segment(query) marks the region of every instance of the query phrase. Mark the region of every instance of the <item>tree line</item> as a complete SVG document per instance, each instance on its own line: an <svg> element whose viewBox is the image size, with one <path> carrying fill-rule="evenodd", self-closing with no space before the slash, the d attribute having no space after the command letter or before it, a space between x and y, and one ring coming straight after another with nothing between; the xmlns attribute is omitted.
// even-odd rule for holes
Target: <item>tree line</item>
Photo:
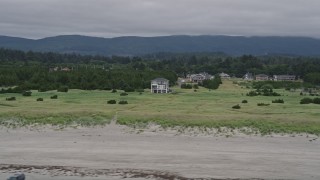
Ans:
<svg viewBox="0 0 320 180"><path fill-rule="evenodd" d="M214 54L198 53L185 53L164 55L158 54L136 57L109 56L111 57L71 54L67 54L36 52L25 52L16 50L0 49L0 86L18 86L23 89L31 89L50 90L65 86L70 88L91 90L94 89L140 89L149 88L151 79L162 77L170 80L171 85L174 85L178 76L183 77L190 73L195 73L206 72L210 74L215 74L220 72L224 72L237 77L242 77L246 72L250 72L254 74L265 74L269 75L280 74L293 74L303 79L307 82L317 85L320 85L320 58L316 57L265 56L258 57L250 55L245 55L237 57L228 56L221 53ZM60 71L48 71L55 67L68 67L73 70L68 72ZM216 87L219 82L208 81L203 84L209 87Z"/></svg>

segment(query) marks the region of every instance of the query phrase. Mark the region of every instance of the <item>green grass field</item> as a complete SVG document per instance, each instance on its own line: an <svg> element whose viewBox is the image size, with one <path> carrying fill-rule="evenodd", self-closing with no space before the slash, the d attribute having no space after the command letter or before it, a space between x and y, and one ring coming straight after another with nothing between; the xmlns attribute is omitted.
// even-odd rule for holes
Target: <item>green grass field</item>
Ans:
<svg viewBox="0 0 320 180"><path fill-rule="evenodd" d="M176 94L152 94L147 91L141 95L137 92L131 93L127 96L120 96L120 91L113 93L109 91L94 91L70 90L68 93L46 92L41 93L34 90L31 97L24 97L19 94L0 94L0 123L4 126L20 126L37 124L70 125L74 124L87 126L96 125L102 125L110 122L113 116L117 114L117 119L119 124L131 125L144 125L150 122L158 124L164 127L182 126L191 127L200 127L217 128L221 127L236 128L248 127L256 130L263 134L274 132L277 133L303 133L320 134L320 106L315 104L301 105L299 103L302 98L299 94L301 92L290 92L283 90L275 90L284 96L278 97L266 97L262 96L250 97L245 95L250 89L243 88L227 80L223 82L219 89L210 91L207 89L201 88L197 91L175 88ZM129 105L107 104L107 100L128 100ZM272 104L271 100L282 98L286 102L283 104ZM10 97L14 96L18 99L15 101L5 101L6 97ZM269 103L271 106L257 106L257 103ZM232 109L231 107L237 104L241 105L241 109ZM58 94L58 99L49 99L54 94ZM44 98L43 103L35 100L40 97ZM240 103L245 99L249 102L246 104Z"/></svg>

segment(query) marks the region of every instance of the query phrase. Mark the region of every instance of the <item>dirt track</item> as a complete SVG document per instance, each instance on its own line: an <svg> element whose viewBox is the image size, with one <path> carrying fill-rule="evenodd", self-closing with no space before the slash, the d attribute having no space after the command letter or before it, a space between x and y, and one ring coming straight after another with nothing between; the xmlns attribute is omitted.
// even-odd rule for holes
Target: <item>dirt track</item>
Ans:
<svg viewBox="0 0 320 180"><path fill-rule="evenodd" d="M245 136L226 137L204 136L175 135L175 131L161 132L145 131L139 134L135 133L130 133L128 128L114 125L101 128L91 128L69 129L58 131L46 128L32 131L24 129L0 129L0 179L4 179L11 173L19 171L26 172L28 176L35 180L40 179L67 179L71 180L76 179L100 180L105 179L120 179L124 177L131 179L173 179L206 178L225 179L229 178L254 179L320 179L320 142L317 138L279 136L273 137Z"/></svg>

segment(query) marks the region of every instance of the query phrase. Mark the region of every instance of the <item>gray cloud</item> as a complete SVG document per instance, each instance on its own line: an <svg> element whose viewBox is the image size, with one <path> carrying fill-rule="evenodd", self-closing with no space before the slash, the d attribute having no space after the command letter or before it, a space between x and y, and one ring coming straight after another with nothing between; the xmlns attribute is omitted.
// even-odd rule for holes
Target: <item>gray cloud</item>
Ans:
<svg viewBox="0 0 320 180"><path fill-rule="evenodd" d="M320 1L316 0L206 0L0 0L0 34L14 36L36 38L66 34L77 34L104 37L127 36L131 35L146 36L169 35L183 34L196 35L206 34L207 35L229 35L262 36L272 35L279 36L299 36L320 37Z"/></svg>

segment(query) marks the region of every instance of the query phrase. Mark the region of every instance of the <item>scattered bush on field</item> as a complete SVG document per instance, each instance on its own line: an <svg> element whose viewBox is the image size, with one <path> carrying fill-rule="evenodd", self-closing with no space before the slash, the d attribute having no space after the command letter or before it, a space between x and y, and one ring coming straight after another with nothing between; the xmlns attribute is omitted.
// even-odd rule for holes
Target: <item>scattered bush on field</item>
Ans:
<svg viewBox="0 0 320 180"><path fill-rule="evenodd" d="M6 98L6 101L15 101L16 99L16 97L10 97Z"/></svg>
<svg viewBox="0 0 320 180"><path fill-rule="evenodd" d="M110 100L106 102L108 103L106 104L116 104L116 100Z"/></svg>
<svg viewBox="0 0 320 180"><path fill-rule="evenodd" d="M267 96L281 96L281 94L275 92L274 93L272 89L264 89L260 90L262 89L256 89L258 90L248 92L246 95L249 96L260 96L258 95Z"/></svg>
<svg viewBox="0 0 320 180"><path fill-rule="evenodd" d="M123 92L119 95L122 96L127 96L128 94L124 92Z"/></svg>
<svg viewBox="0 0 320 180"><path fill-rule="evenodd" d="M32 92L30 91L25 91L21 94L24 96L31 96Z"/></svg>
<svg viewBox="0 0 320 180"><path fill-rule="evenodd" d="M271 103L284 103L284 100L282 99L276 99L271 101L273 102Z"/></svg>
<svg viewBox="0 0 320 180"><path fill-rule="evenodd" d="M300 100L300 104L308 104L313 103L313 100L310 98L304 98Z"/></svg>
<svg viewBox="0 0 320 180"><path fill-rule="evenodd" d="M248 101L246 100L242 100L242 103L248 103Z"/></svg>
<svg viewBox="0 0 320 180"><path fill-rule="evenodd" d="M54 95L49 98L53 99L58 99L58 96L56 95Z"/></svg>
<svg viewBox="0 0 320 180"><path fill-rule="evenodd" d="M182 84L181 87L183 89L192 89L192 84Z"/></svg>
<svg viewBox="0 0 320 180"><path fill-rule="evenodd" d="M121 102L120 100L118 104L128 104L128 102L124 100L121 100Z"/></svg>
<svg viewBox="0 0 320 180"><path fill-rule="evenodd" d="M199 88L198 84L194 84L193 87L195 89L199 89Z"/></svg>
<svg viewBox="0 0 320 180"><path fill-rule="evenodd" d="M238 104L231 107L234 109L240 109L242 107Z"/></svg>
<svg viewBox="0 0 320 180"><path fill-rule="evenodd" d="M320 98L314 98L313 101L314 104L320 104Z"/></svg>
<svg viewBox="0 0 320 180"><path fill-rule="evenodd" d="M110 92L115 93L118 91L116 89L111 89L113 90Z"/></svg>
<svg viewBox="0 0 320 180"><path fill-rule="evenodd" d="M256 91L251 91L246 94L248 96L256 96L261 95Z"/></svg>
<svg viewBox="0 0 320 180"><path fill-rule="evenodd" d="M43 101L43 98L37 98L37 101Z"/></svg>
<svg viewBox="0 0 320 180"><path fill-rule="evenodd" d="M269 106L271 104L265 103L258 103L257 106Z"/></svg>

